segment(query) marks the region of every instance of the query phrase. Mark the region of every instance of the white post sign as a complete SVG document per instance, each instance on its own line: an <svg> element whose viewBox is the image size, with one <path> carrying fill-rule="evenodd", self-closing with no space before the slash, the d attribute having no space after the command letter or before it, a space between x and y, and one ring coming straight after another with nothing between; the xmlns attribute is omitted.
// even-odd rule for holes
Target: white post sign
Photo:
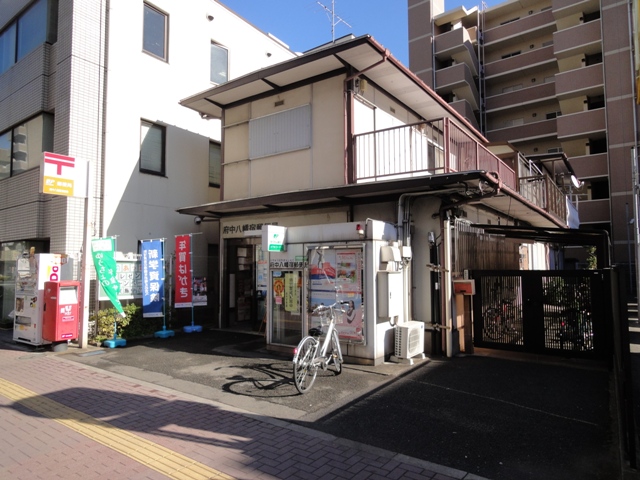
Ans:
<svg viewBox="0 0 640 480"><path fill-rule="evenodd" d="M44 158L41 170L40 183L40 193L83 198L87 198L87 161L82 160L71 157L48 152L44 152Z"/></svg>

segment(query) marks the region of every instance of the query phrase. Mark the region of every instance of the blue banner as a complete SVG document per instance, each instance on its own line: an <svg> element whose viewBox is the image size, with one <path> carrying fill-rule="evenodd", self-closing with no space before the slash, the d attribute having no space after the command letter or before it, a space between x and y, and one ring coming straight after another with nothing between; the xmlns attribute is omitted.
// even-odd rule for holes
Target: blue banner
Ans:
<svg viewBox="0 0 640 480"><path fill-rule="evenodd" d="M143 303L143 317L164 317L164 286L165 274L163 248L164 244L163 240L143 240L141 244L142 293Z"/></svg>

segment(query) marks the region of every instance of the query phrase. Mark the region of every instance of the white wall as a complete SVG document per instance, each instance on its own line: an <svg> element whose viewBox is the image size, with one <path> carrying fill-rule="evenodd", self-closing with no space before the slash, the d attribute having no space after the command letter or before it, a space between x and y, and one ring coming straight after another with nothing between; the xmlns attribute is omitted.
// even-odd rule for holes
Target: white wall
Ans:
<svg viewBox="0 0 640 480"><path fill-rule="evenodd" d="M198 113L179 105L180 100L210 87L210 45L212 41L228 48L230 79L271 64L293 57L294 53L247 23L223 6L210 0L191 0L184 2L158 0L148 3L169 15L168 62L142 52L143 4L128 0L111 0L110 5L110 29L108 41L108 75L106 99L104 190L104 221L102 235L118 235L118 250L136 252L138 240L149 238L171 238L175 235L196 230L192 217L176 214L176 208L205 203L213 196L208 185L208 157L209 139L220 140L220 122L203 120ZM166 177L139 173L140 127L141 118L166 126ZM214 16L211 22L206 15Z"/></svg>

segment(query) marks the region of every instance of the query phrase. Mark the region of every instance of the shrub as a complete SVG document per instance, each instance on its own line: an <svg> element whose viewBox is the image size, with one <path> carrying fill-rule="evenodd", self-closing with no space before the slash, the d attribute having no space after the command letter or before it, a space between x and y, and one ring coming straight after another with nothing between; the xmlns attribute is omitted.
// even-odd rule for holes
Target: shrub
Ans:
<svg viewBox="0 0 640 480"><path fill-rule="evenodd" d="M126 316L123 318L115 308L111 308L99 311L90 316L90 321L95 322L94 337L88 340L99 342L113 338L114 334L114 323L117 323L117 337L127 339L138 338L150 335L162 328L162 317L147 318L143 318L142 313L142 307L133 303L122 307Z"/></svg>

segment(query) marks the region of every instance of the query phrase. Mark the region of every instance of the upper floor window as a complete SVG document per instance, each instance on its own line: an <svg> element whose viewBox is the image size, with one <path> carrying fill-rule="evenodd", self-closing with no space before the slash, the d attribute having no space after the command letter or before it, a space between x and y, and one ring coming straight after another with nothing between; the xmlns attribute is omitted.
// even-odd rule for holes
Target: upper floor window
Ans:
<svg viewBox="0 0 640 480"><path fill-rule="evenodd" d="M145 3L144 6L143 33L143 51L147 52L164 60L167 60L167 50L168 16L155 8Z"/></svg>
<svg viewBox="0 0 640 480"><path fill-rule="evenodd" d="M18 61L44 42L55 43L57 39L57 22L58 0L36 0L0 33L0 74L2 74Z"/></svg>
<svg viewBox="0 0 640 480"><path fill-rule="evenodd" d="M211 44L210 59L210 81L213 83L221 84L228 81L228 50L221 46L212 42Z"/></svg>
<svg viewBox="0 0 640 480"><path fill-rule="evenodd" d="M253 159L307 148L311 147L311 104L301 106L262 117L251 119L249 123L249 158Z"/></svg>
<svg viewBox="0 0 640 480"><path fill-rule="evenodd" d="M221 147L220 143L214 142L210 142L209 147L209 186L220 187L221 183Z"/></svg>
<svg viewBox="0 0 640 480"><path fill-rule="evenodd" d="M140 156L140 163L139 168L141 172L160 175L165 175L165 127L142 120L141 125Z"/></svg>
<svg viewBox="0 0 640 480"><path fill-rule="evenodd" d="M39 166L43 158L43 152L53 150L53 116L44 114L33 118L28 121L0 134L0 179L7 178Z"/></svg>

